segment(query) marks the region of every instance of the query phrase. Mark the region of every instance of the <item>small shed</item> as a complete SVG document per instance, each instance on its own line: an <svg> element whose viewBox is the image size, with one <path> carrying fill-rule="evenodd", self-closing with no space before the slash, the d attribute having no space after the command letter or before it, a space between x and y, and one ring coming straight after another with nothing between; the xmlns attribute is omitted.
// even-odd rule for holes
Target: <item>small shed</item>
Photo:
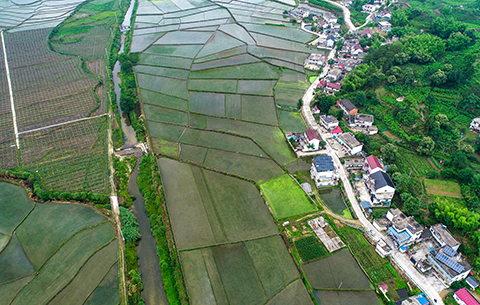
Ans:
<svg viewBox="0 0 480 305"><path fill-rule="evenodd" d="M475 290L480 285L472 276L468 276L466 279L466 282L469 287L473 290Z"/></svg>

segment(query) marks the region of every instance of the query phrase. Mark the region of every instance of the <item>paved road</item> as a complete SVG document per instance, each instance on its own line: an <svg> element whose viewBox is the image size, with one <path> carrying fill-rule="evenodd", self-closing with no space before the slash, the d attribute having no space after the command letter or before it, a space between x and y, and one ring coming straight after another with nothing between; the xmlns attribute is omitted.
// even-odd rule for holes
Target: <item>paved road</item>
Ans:
<svg viewBox="0 0 480 305"><path fill-rule="evenodd" d="M331 155L335 165L338 168L340 177L344 186L348 199L359 220L369 236L377 243L384 236L375 229L371 223L366 218L358 202L348 177L348 175L341 163L336 152L327 141L326 147L329 155ZM420 274L411 264L407 257L403 254L393 249L391 256L404 271L431 300L437 299L437 304L442 305L444 304L438 292L426 282L425 282ZM313 94L315 89L320 80L327 75L329 68L328 63L324 68L322 72L307 90L303 97L302 114L307 126L317 131L324 139L328 137L327 133L322 133L322 129L318 125L311 111L310 105L314 96ZM329 55L329 58L333 58L335 52L334 48ZM331 3L333 1L324 0Z"/></svg>

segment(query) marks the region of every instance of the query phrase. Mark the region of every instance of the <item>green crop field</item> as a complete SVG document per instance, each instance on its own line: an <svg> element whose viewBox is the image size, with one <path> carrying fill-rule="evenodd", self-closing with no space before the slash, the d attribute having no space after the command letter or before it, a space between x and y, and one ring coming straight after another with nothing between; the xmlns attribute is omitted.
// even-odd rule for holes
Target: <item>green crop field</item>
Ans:
<svg viewBox="0 0 480 305"><path fill-rule="evenodd" d="M456 182L449 181L436 179L437 180L429 179L424 179L424 183L428 194L431 195L451 197L458 198L462 198L460 187L460 185Z"/></svg>
<svg viewBox="0 0 480 305"><path fill-rule="evenodd" d="M280 125L282 129L285 133L291 132L300 133L305 131L306 130L306 126L302 118L300 113L281 110L279 110L278 113L279 117Z"/></svg>
<svg viewBox="0 0 480 305"><path fill-rule="evenodd" d="M303 263L318 259L318 258L329 255L329 253L325 246L320 241L316 236L310 236L296 240L294 244L297 249L299 253Z"/></svg>
<svg viewBox="0 0 480 305"><path fill-rule="evenodd" d="M329 256L313 262L302 265L302 268L308 281L313 288L318 289L338 289L339 287L342 289L348 289L367 290L371 289L369 281L358 264L355 259L347 249L344 249Z"/></svg>
<svg viewBox="0 0 480 305"><path fill-rule="evenodd" d="M301 188L289 175L286 174L260 185L261 190L266 198L267 202L273 213L276 219L280 219L292 216L315 212L317 209L310 201L307 196Z"/></svg>
<svg viewBox="0 0 480 305"><path fill-rule="evenodd" d="M162 158L158 160L162 177L170 177L164 180L165 194L178 249L187 249L227 242L231 242L260 237L279 233L256 187L251 183L169 159Z"/></svg>
<svg viewBox="0 0 480 305"><path fill-rule="evenodd" d="M313 292L319 305L335 304L344 305L354 304L357 305L380 305L384 303L379 299L374 291L337 291L321 290L317 290Z"/></svg>
<svg viewBox="0 0 480 305"><path fill-rule="evenodd" d="M104 216L87 206L70 204L38 204L30 203L32 211L23 222L17 220L17 227L8 244L0 253L0 290L2 297L0 304L63 304L84 303L109 274L108 288L113 292L105 298L105 303L90 303L94 304L117 304L119 300L118 286L117 243L114 237L113 226ZM2 216L24 215L26 193L23 188L4 182L0 182L0 198L8 200L13 208L18 206L14 203L19 202L18 209L2 209ZM113 265L117 267L112 271Z"/></svg>
<svg viewBox="0 0 480 305"><path fill-rule="evenodd" d="M289 284L298 281L299 275L280 236L274 236L256 240L189 251L182 251L180 255L185 272L186 282L192 304L210 304L214 303L221 304L261 304L279 292L287 299L296 297L300 300L309 300L308 294L303 283ZM281 289L287 287L285 292Z"/></svg>

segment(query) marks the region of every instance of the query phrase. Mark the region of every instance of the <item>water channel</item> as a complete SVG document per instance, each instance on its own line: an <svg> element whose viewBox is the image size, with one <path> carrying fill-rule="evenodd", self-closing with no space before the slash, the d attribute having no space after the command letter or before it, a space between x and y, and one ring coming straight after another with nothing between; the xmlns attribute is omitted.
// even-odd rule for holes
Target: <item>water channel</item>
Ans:
<svg viewBox="0 0 480 305"><path fill-rule="evenodd" d="M129 193L136 198L133 202L132 211L136 217L139 224L139 231L142 237L137 248L139 270L144 288L141 295L147 305L167 305L168 302L163 285L162 276L160 269L156 241L153 236L150 229L150 221L145 209L145 201L137 185L138 172L141 155L136 155L139 159L130 179L128 186ZM121 125L123 132L125 144L121 147L125 148L133 146L138 142L135 132L129 120L128 115L122 112L120 106L120 98L121 94L119 73L120 71L120 64L118 60L114 65L113 75L114 87L116 95L116 101L121 119ZM132 0L126 13L125 18L122 24L122 28L130 27L131 18L135 2L135 0ZM119 54L124 52L124 48L125 36L122 32Z"/></svg>

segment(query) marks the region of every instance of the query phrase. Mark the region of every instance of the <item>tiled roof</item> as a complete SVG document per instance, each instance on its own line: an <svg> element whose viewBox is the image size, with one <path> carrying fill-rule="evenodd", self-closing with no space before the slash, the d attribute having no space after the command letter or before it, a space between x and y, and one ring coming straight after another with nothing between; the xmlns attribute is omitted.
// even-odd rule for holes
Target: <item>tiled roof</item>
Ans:
<svg viewBox="0 0 480 305"><path fill-rule="evenodd" d="M459 299L463 301L466 305L480 305L480 304L464 287L456 292L455 293Z"/></svg>
<svg viewBox="0 0 480 305"><path fill-rule="evenodd" d="M381 168L383 168L380 162L376 156L372 155L371 155L366 158L368 165L369 163L370 168L374 169L378 167Z"/></svg>

